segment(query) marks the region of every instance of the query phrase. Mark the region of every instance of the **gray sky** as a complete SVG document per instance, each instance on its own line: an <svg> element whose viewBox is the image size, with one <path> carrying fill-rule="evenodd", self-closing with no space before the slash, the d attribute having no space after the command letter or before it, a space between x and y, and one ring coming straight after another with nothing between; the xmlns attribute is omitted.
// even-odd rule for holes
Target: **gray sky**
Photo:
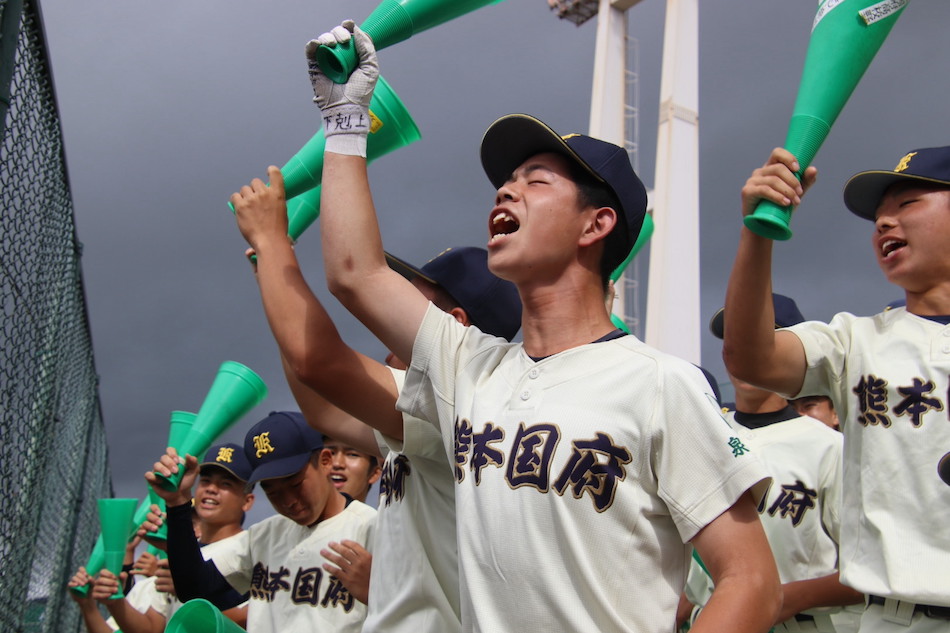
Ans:
<svg viewBox="0 0 950 633"><path fill-rule="evenodd" d="M74 201L103 411L117 496L144 496L144 474L165 446L170 410L198 410L221 362L236 360L258 372L269 386L269 397L225 435L240 442L247 428L271 410L294 408L243 252L245 246L226 203L231 193L273 164L282 165L320 128L303 54L304 43L349 17L361 22L377 4L376 0L141 2L42 0ZM369 171L387 249L419 265L449 245L484 245L493 191L478 163L477 148L483 131L498 115L531 112L562 133L587 131L596 21L578 27L551 14L544 0L506 0L380 51L381 72L405 103L422 132L422 140L374 162ZM841 309L870 315L902 293L884 281L870 250L871 223L852 216L841 203L841 189L848 176L863 169L892 168L907 150L950 143L943 129L947 89L942 79L950 54L950 4L944 0L914 0L903 13L817 155L819 180L792 221L793 239L776 248L775 291L795 297L806 317L825 320ZM705 0L700 8L700 173L703 363L725 384L718 341L708 334L704 321L721 306L739 230L738 192L747 177L786 136L817 1ZM665 2L645 0L629 12L630 34L639 43L641 177L652 186ZM353 347L382 360L385 350L326 293L316 225L299 240L297 250L308 279ZM647 284L646 251L641 256L641 284ZM270 512L261 498L252 519Z"/></svg>

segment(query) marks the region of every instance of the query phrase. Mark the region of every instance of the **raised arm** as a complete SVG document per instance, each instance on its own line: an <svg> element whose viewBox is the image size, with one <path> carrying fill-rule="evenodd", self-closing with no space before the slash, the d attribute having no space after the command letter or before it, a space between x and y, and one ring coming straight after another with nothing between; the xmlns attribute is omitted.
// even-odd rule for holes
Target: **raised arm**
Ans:
<svg viewBox="0 0 950 633"><path fill-rule="evenodd" d="M289 383L308 422L316 429L340 439L355 434L372 440L375 448L367 448L364 441L348 442L366 452L378 453L371 430L364 422L393 437L402 438L402 418L395 408L398 391L390 371L383 365L350 348L344 341L324 308L305 280L287 233L287 221L283 179L278 168L271 166L268 170L270 187L257 178L231 197L240 230L256 256L255 272L266 317L279 348Z"/></svg>
<svg viewBox="0 0 950 633"><path fill-rule="evenodd" d="M771 272L772 256L772 240L759 236L743 226L735 262L729 279L725 301L723 359L728 370L733 376L762 388L784 394L796 394L801 387L806 367L804 350L797 336L787 332L776 332L772 296ZM754 171L742 190L742 216L750 214L761 200L769 200L783 206L799 204L804 193L816 179L817 171L813 166L806 169L801 183L794 175L799 166L793 155L781 148L776 148L764 166Z"/></svg>
<svg viewBox="0 0 950 633"><path fill-rule="evenodd" d="M315 99L322 112L326 142L322 183L320 223L325 268L329 290L394 353L406 362L410 361L413 342L429 302L406 280L387 266L366 170L365 145L369 127L368 107L379 71L372 40L351 22L347 22L308 44L307 52ZM359 57L359 66L345 85L335 84L324 75L313 60L313 53L318 45L332 45L347 41L352 37Z"/></svg>

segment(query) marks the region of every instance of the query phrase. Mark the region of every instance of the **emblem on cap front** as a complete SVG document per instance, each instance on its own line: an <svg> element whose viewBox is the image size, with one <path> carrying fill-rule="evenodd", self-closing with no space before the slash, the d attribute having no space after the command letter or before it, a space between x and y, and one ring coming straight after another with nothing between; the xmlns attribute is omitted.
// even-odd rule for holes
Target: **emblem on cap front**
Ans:
<svg viewBox="0 0 950 633"><path fill-rule="evenodd" d="M220 447L215 460L217 462L221 462L230 463L233 461L233 457L234 449L227 447Z"/></svg>
<svg viewBox="0 0 950 633"><path fill-rule="evenodd" d="M270 444L269 431L253 437L253 444L256 451L254 456L259 459L264 455L275 451L275 448Z"/></svg>
<svg viewBox="0 0 950 633"><path fill-rule="evenodd" d="M893 171L898 173L905 171L909 167L910 161L918 152L912 152L902 157L898 164Z"/></svg>

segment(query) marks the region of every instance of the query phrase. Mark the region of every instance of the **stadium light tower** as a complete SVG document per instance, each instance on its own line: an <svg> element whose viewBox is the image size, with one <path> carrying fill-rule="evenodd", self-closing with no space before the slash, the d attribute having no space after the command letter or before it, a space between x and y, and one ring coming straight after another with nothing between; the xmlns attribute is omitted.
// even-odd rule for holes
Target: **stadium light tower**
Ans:
<svg viewBox="0 0 950 633"><path fill-rule="evenodd" d="M650 245L650 253L645 341L662 350L698 364L701 360L700 337L698 150L698 0L667 0L654 186L650 196L655 229ZM548 0L549 6L562 18L580 24L596 15L598 19L589 134L637 150L625 133L625 119L629 120L631 106L636 111L636 103L631 104L624 93L629 80L626 64L626 12L643 0ZM624 303L627 293L618 288L617 314L627 319L628 308L637 309Z"/></svg>

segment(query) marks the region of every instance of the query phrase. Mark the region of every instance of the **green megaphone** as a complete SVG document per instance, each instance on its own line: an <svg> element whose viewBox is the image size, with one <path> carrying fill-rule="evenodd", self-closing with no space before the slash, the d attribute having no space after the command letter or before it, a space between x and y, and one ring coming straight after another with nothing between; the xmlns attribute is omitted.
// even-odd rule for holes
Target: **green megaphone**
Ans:
<svg viewBox="0 0 950 633"><path fill-rule="evenodd" d="M171 412L167 446L173 447L178 451L182 446L190 431L197 416L195 413L175 410ZM136 514L136 525L140 526L145 520L151 505L157 505L161 511L165 512L165 501L156 493L152 487L148 485L148 498L143 502L144 510L140 507ZM167 541L167 527L164 523L157 531L146 534L145 539L149 541Z"/></svg>
<svg viewBox="0 0 950 633"><path fill-rule="evenodd" d="M814 22L798 92L784 147L797 158L801 169L795 175L800 179L829 133L833 124L903 10L906 3L900 2L882 3L878 0L821 0ZM744 224L756 234L774 240L788 240L792 235L789 225L792 207L781 207L769 201L762 201L753 213L744 218Z"/></svg>
<svg viewBox="0 0 950 633"><path fill-rule="evenodd" d="M176 611L168 621L164 633L246 633L243 628L222 614L220 610L207 600L201 599L194 599L186 602Z"/></svg>
<svg viewBox="0 0 950 633"><path fill-rule="evenodd" d="M233 361L225 361L220 367L213 383L186 437L180 444L179 456L192 455L201 457L219 436L264 399L267 394L266 386L260 377L248 367ZM160 473L155 473L159 485L170 491L176 491L185 471L182 467L178 472L167 478Z"/></svg>
<svg viewBox="0 0 950 633"><path fill-rule="evenodd" d="M415 34L444 23L485 6L498 3L503 0L383 0L360 26L371 38L377 51L410 38ZM331 47L321 46L315 53L317 62L323 72L336 83L345 83L357 65L357 57L351 39L348 43Z"/></svg>
<svg viewBox="0 0 950 633"><path fill-rule="evenodd" d="M321 185L325 143L325 133L322 128L281 168L288 204L289 234L295 242L319 215L320 192L313 190ZM420 131L403 103L383 77L379 77L370 105L371 128L367 140L367 163L422 138ZM229 202L232 212L234 206Z"/></svg>
<svg viewBox="0 0 950 633"><path fill-rule="evenodd" d="M103 567L118 577L121 573L130 531L134 528L133 517L139 500L133 498L107 499L98 499L98 510L99 514L103 547L104 563ZM120 584L119 590L110 598L115 599L125 597Z"/></svg>
<svg viewBox="0 0 950 633"><path fill-rule="evenodd" d="M372 121L367 141L367 162L421 139L419 130L404 104L383 77L379 77L370 105L370 117ZM325 142L324 130L321 128L281 169L284 180L286 198L289 200L321 184Z"/></svg>
<svg viewBox="0 0 950 633"><path fill-rule="evenodd" d="M95 576L105 565L104 547L102 534L100 533L96 541L88 559L84 566L88 575L91 577ZM85 585L81 586L68 588L72 593L78 596L87 596L90 585Z"/></svg>
<svg viewBox="0 0 950 633"><path fill-rule="evenodd" d="M636 241L630 252L620 265L618 265L610 275L610 280L616 282L629 264L653 235L655 229L655 225L651 213L647 213L644 217L641 229ZM614 326L629 334L631 333L629 328L622 318L615 314L611 314L611 320Z"/></svg>

